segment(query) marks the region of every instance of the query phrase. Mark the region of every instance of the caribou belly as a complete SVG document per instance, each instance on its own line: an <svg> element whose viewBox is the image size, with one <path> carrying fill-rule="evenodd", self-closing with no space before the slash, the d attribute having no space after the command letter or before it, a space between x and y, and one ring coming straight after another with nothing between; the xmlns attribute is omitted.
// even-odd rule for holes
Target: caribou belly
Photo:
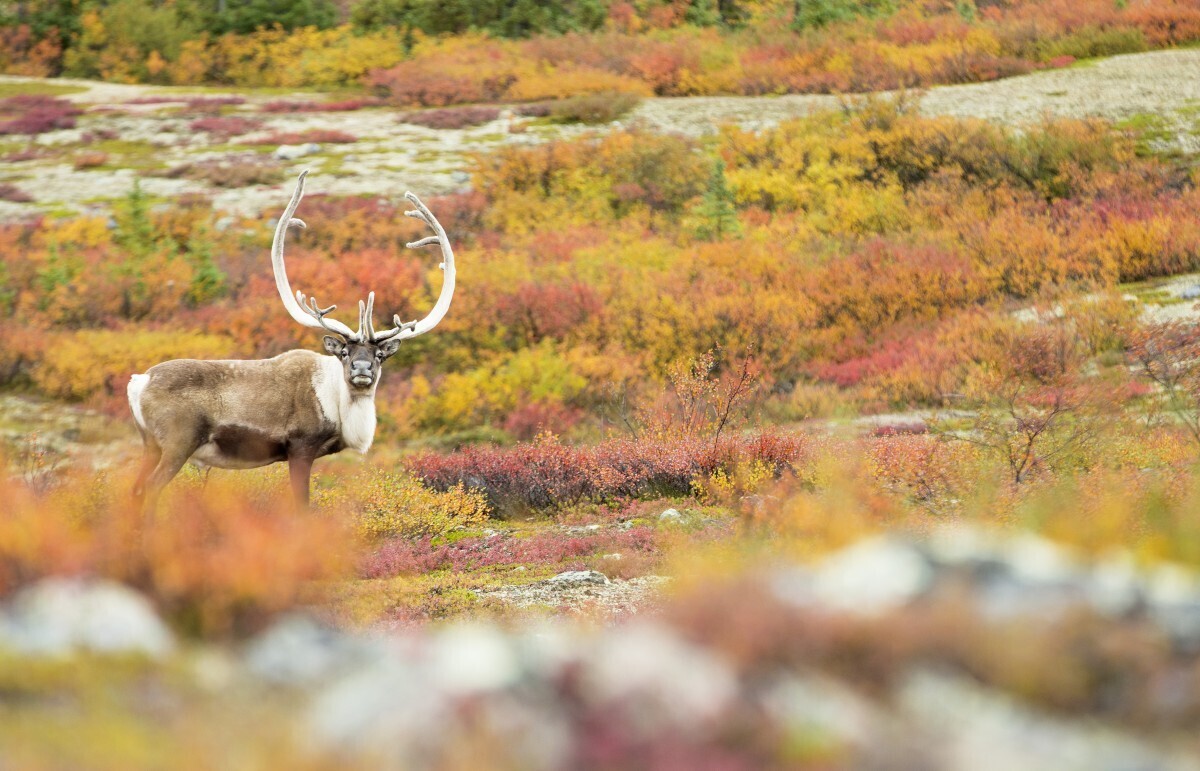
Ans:
<svg viewBox="0 0 1200 771"><path fill-rule="evenodd" d="M251 427L230 425L218 427L210 433L208 440L193 453L191 460L202 465L225 469L246 469L260 467L287 459L287 444L281 439Z"/></svg>

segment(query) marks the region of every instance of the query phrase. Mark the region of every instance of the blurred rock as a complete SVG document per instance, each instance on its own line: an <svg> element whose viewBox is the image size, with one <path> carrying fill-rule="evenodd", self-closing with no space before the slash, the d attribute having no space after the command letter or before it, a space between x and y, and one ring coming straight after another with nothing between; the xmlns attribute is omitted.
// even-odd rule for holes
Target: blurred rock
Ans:
<svg viewBox="0 0 1200 771"><path fill-rule="evenodd" d="M141 654L156 658L169 654L174 648L173 637L147 600L135 591L114 582L46 579L19 592L0 616L0 646L29 655L56 656L82 651L104 654Z"/></svg>
<svg viewBox="0 0 1200 771"><path fill-rule="evenodd" d="M257 676L274 684L304 686L314 684L335 674L373 662L383 654L379 647L366 638L350 635L321 625L307 616L293 614L279 621L252 641L244 652L247 669Z"/></svg>
<svg viewBox="0 0 1200 771"><path fill-rule="evenodd" d="M865 540L832 555L822 562L814 573L812 587L815 599L831 608L868 615L881 613L907 604L929 589L935 579L933 566L920 551L908 543L889 537L878 537Z"/></svg>
<svg viewBox="0 0 1200 771"><path fill-rule="evenodd" d="M598 640L585 664L584 680L589 697L604 704L621 705L627 720L636 721L633 727L641 731L657 731L668 727L693 732L706 732L705 722L716 719L738 693L737 680L729 666L711 652L684 640L661 625L647 622L634 624L610 631Z"/></svg>
<svg viewBox="0 0 1200 771"><path fill-rule="evenodd" d="M933 767L947 771L1011 771L1107 771L1191 769L1195 766L1164 755L1149 745L1111 729L1082 721L1062 720L1024 706L1009 697L961 678L919 670L908 677L895 694L898 714L931 739L929 745L934 748Z"/></svg>
<svg viewBox="0 0 1200 771"><path fill-rule="evenodd" d="M1102 558L1094 563L1087 578L1086 591L1088 600L1097 612L1113 618L1125 618L1140 610L1145 604L1144 582L1131 555L1125 552L1117 552Z"/></svg>
<svg viewBox="0 0 1200 771"><path fill-rule="evenodd" d="M313 143L307 143L300 145L281 145L274 151L273 155L276 159L285 160L294 160L320 152L320 145Z"/></svg>
<svg viewBox="0 0 1200 771"><path fill-rule="evenodd" d="M501 689L515 684L522 673L510 639L499 629L481 624L458 624L439 631L432 644L430 672L436 683L447 693L458 696Z"/></svg>

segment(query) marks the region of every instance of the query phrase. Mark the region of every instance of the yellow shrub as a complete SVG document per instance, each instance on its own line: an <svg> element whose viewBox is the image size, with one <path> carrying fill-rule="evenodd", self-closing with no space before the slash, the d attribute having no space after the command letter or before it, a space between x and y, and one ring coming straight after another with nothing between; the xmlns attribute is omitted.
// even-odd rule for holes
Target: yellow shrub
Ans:
<svg viewBox="0 0 1200 771"><path fill-rule="evenodd" d="M630 77L584 67L574 69L540 68L527 74L519 74L517 80L508 90L507 97L514 100L531 101L557 98L586 93L621 92L649 96L653 93L647 84Z"/></svg>
<svg viewBox="0 0 1200 771"><path fill-rule="evenodd" d="M325 504L343 502L356 512L356 528L362 536L372 539L394 536L412 537L421 536L441 536L460 526L479 526L488 520L489 512L484 495L478 492L468 491L460 485L442 493L427 488L416 478L406 473L372 469L365 474L340 486L337 493L317 494L318 503Z"/></svg>
<svg viewBox="0 0 1200 771"><path fill-rule="evenodd" d="M220 359L230 356L236 349L235 343L229 338L192 332L167 332L100 330L84 330L59 334L45 347L41 360L32 368L33 381L44 394L61 398L81 399L93 396L118 394L123 392L129 376L160 362L176 358Z"/></svg>

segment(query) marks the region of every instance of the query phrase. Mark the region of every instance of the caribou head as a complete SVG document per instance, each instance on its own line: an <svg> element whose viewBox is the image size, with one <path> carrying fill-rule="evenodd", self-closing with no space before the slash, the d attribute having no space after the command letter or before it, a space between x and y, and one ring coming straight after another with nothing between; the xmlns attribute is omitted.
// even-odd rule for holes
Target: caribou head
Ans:
<svg viewBox="0 0 1200 771"><path fill-rule="evenodd" d="M300 174L293 196L277 225L272 247L272 264L277 288L286 310L301 325L330 332L323 338L324 350L342 361L346 380L350 387L359 391L373 388L379 380L382 362L396 353L401 342L431 330L441 321L449 309L455 286L455 271L453 253L445 230L425 205L410 191L404 195L416 208L405 215L424 221L435 234L405 245L410 249L438 244L444 259L440 265L444 273L442 290L438 300L427 316L419 321L402 322L398 315L393 317L393 328L376 330L373 324L375 292L369 292L367 299L359 301L358 328L353 331L345 324L329 316L338 306L321 308L314 297L307 297L299 290L293 294L286 272L283 252L286 232L289 227L307 228L306 223L293 216L303 196L305 179L309 172L305 171Z"/></svg>

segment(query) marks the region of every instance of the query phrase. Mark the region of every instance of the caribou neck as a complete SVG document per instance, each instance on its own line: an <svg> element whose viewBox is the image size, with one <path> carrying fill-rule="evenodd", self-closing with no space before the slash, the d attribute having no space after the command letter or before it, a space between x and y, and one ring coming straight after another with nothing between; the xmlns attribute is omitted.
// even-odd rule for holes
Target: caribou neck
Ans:
<svg viewBox="0 0 1200 771"><path fill-rule="evenodd" d="M367 389L360 391L351 388L346 381L342 363L336 356L320 356L318 368L314 374L313 383L314 391L324 417L337 428L346 447L365 454L372 444L376 425L375 396L379 378Z"/></svg>

